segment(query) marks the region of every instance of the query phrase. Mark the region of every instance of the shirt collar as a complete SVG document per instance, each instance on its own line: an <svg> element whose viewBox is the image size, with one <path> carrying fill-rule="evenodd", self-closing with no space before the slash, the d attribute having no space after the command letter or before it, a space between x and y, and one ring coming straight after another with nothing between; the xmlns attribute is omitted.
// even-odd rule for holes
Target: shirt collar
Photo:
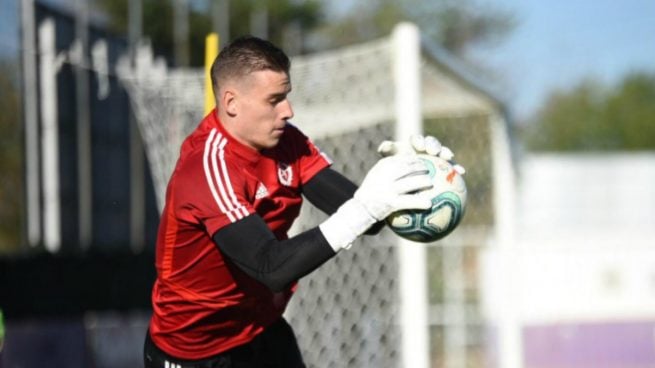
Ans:
<svg viewBox="0 0 655 368"><path fill-rule="evenodd" d="M225 128L223 124L219 119L216 109L213 109L204 119L207 124L212 128L216 128L220 134L227 138L230 150L251 163L256 163L262 156L261 152L251 147L244 145L232 136Z"/></svg>

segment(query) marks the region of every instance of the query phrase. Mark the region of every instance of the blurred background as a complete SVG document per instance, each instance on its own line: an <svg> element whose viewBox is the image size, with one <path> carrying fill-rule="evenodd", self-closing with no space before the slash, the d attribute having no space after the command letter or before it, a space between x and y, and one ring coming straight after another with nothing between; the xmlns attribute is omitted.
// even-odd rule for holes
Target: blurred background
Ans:
<svg viewBox="0 0 655 368"><path fill-rule="evenodd" d="M0 291L0 367L141 367L141 346L150 311L150 290L154 276L153 252L159 216L159 197L168 172L157 167L170 158L160 158L152 147L159 144L174 156L180 136L170 128L156 126L173 110L187 116L186 124L195 124L202 115L202 84L186 84L186 75L200 76L205 62L205 35L218 32L221 45L239 35L252 34L271 39L309 71L313 60L346 54L331 74L314 71L314 79L330 79L339 74L356 89L356 72L347 72L349 56L392 34L399 21L417 25L426 54L422 62L426 89L434 87L434 99L451 104L424 118L424 129L451 147L468 171L469 207L463 227L446 240L428 246L430 357L431 367L632 368L655 367L655 82L655 2L644 0L547 2L532 0L409 0L397 1L241 0L0 0ZM120 74L121 65L137 65L145 58L155 62L144 68L166 71L176 82L150 85L154 92L135 82L134 74ZM332 103L329 99L310 101L317 84L299 83L297 120L301 127L306 105ZM371 147L392 134L383 127L366 132ZM352 152L334 151L331 155L348 162ZM385 363L368 366L399 366L392 353ZM349 92L349 84L331 91L333 95ZM386 97L382 81L372 91ZM319 140L322 146L339 145L331 139ZM362 167L344 167L356 176ZM314 122L316 132L329 122ZM378 78L369 70L362 79ZM330 366L354 366L333 361Z"/></svg>

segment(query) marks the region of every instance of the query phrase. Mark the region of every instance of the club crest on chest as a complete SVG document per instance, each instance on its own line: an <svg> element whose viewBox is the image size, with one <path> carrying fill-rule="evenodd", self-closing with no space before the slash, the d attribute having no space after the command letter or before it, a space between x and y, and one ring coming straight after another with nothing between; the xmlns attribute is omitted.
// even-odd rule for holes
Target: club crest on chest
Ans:
<svg viewBox="0 0 655 368"><path fill-rule="evenodd" d="M293 178L293 172L292 168L289 164L282 162L278 162L278 179L281 184L285 186L291 186L291 185Z"/></svg>

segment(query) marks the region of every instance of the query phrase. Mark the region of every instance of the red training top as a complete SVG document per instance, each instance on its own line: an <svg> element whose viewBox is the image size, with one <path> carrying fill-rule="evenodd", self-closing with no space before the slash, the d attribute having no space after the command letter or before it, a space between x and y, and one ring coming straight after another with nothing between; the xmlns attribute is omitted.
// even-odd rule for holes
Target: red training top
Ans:
<svg viewBox="0 0 655 368"><path fill-rule="evenodd" d="M208 114L182 145L180 156L167 188L165 207L161 219L156 247L156 261L157 277L152 291L153 314L149 327L152 340L161 349L173 356L184 359L200 359L212 356L250 341L266 327L281 316L296 285L281 293L274 293L230 263L226 262L211 238L219 229L252 214L261 216L278 239L286 239L288 230L299 213L302 200L300 188L318 172L331 164L330 160L305 136L295 127L288 124L277 147L259 152L242 144L229 135L217 118L215 110Z"/></svg>

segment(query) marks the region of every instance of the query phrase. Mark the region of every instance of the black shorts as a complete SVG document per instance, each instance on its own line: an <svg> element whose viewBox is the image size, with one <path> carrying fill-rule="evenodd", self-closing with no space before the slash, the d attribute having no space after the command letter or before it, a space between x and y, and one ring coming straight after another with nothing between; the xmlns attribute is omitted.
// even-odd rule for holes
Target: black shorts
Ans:
<svg viewBox="0 0 655 368"><path fill-rule="evenodd" d="M149 332L147 332L144 347L144 368L305 368L302 358L293 330L284 319L279 320L267 328L251 342L234 348L215 356L199 360L186 360L173 357L159 349L151 340Z"/></svg>

